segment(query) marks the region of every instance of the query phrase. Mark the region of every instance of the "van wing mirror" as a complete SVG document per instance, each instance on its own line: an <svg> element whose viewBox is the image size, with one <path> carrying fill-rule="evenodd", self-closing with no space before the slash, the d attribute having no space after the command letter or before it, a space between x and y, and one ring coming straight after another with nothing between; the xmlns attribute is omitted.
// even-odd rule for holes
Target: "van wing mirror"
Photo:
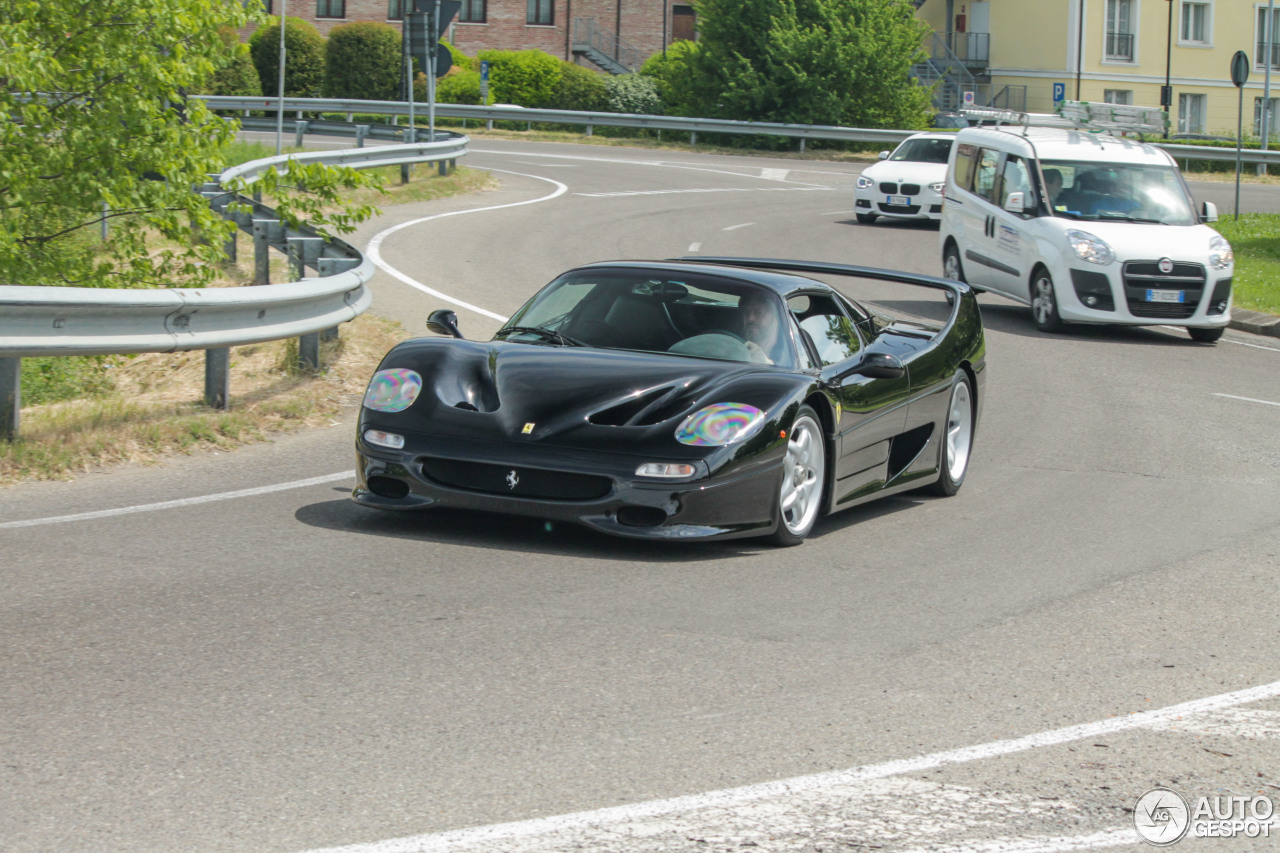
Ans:
<svg viewBox="0 0 1280 853"><path fill-rule="evenodd" d="M1218 210L1215 204L1211 202L1202 202L1201 219L1202 222L1216 222L1219 218Z"/></svg>
<svg viewBox="0 0 1280 853"><path fill-rule="evenodd" d="M1027 202L1028 194L1020 191L1008 193L1005 200L1004 209L1007 211L1020 214L1026 212L1028 208Z"/></svg>

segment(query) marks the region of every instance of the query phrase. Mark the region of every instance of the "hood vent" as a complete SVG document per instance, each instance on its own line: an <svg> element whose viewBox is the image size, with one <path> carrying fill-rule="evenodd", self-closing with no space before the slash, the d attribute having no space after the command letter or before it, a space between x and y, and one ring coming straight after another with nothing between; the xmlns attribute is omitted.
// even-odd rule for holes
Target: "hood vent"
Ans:
<svg viewBox="0 0 1280 853"><path fill-rule="evenodd" d="M679 412L667 412L675 394L685 383L673 385L665 385L628 396L622 400L590 414L588 419L591 424L604 426L646 426L659 423Z"/></svg>

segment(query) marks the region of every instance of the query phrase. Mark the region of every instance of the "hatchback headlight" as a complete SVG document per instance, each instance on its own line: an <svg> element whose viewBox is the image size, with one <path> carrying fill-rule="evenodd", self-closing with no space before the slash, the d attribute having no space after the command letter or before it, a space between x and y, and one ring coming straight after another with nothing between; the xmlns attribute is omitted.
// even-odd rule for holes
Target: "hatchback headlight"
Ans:
<svg viewBox="0 0 1280 853"><path fill-rule="evenodd" d="M859 175L856 182L856 188L861 190L865 189L869 189L873 186L874 182L872 179Z"/></svg>
<svg viewBox="0 0 1280 853"><path fill-rule="evenodd" d="M423 380L417 372L402 368L377 371L371 379L364 398L363 405L375 411L393 413L404 411L416 400L423 386Z"/></svg>
<svg viewBox="0 0 1280 853"><path fill-rule="evenodd" d="M941 195L944 191L945 187L945 181L929 184L929 189L934 192Z"/></svg>
<svg viewBox="0 0 1280 853"><path fill-rule="evenodd" d="M1091 233L1073 229L1066 232L1067 240L1077 257L1091 263L1103 265L1110 264L1114 259L1114 253L1107 243Z"/></svg>
<svg viewBox="0 0 1280 853"><path fill-rule="evenodd" d="M766 420L764 411L749 405L736 403L717 403L703 407L683 420L675 432L676 439L683 444L697 446L723 446L745 441L759 432L764 426Z"/></svg>
<svg viewBox="0 0 1280 853"><path fill-rule="evenodd" d="M1233 250L1229 242L1221 236L1215 236L1210 241L1210 265L1215 269L1222 270L1230 266L1234 260Z"/></svg>

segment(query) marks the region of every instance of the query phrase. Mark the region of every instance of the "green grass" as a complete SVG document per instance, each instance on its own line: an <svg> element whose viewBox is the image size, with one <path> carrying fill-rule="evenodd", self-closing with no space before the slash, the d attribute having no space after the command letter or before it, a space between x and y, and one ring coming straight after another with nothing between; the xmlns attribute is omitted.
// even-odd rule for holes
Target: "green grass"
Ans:
<svg viewBox="0 0 1280 853"><path fill-rule="evenodd" d="M1280 214L1242 214L1237 221L1234 216L1224 217L1212 226L1231 242L1235 254L1234 288L1234 303L1237 307L1280 315Z"/></svg>

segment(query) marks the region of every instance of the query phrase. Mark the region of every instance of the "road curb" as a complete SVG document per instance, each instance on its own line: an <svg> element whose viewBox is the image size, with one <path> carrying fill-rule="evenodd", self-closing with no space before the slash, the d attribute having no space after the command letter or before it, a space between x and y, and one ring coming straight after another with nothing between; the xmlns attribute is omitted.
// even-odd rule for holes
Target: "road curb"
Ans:
<svg viewBox="0 0 1280 853"><path fill-rule="evenodd" d="M1261 335L1280 338L1280 317L1264 313L1236 308L1232 310L1232 319L1229 324L1230 328Z"/></svg>

